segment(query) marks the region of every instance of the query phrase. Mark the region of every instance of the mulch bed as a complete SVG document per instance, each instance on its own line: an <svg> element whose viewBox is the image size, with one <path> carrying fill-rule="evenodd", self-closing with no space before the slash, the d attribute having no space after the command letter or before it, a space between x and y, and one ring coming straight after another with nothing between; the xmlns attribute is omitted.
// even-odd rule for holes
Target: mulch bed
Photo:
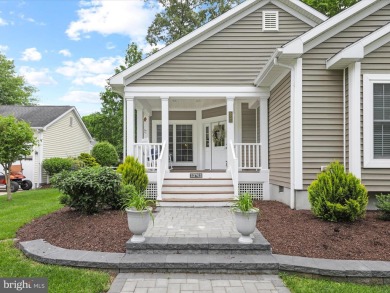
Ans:
<svg viewBox="0 0 390 293"><path fill-rule="evenodd" d="M346 259L385 260L390 261L390 222L378 220L379 212L367 211L366 219L351 223L332 223L323 221L314 217L310 211L296 211L281 203L272 201L255 202L255 205L261 209L261 213L257 226L264 236L271 244L274 253L280 254L333 259ZM50 243L63 248L109 252L125 252L125 243L131 236L127 226L127 220L126 213L119 211L106 211L101 214L87 216L63 207L61 210L33 221L20 229L17 236L22 241L38 239L44 239Z"/></svg>

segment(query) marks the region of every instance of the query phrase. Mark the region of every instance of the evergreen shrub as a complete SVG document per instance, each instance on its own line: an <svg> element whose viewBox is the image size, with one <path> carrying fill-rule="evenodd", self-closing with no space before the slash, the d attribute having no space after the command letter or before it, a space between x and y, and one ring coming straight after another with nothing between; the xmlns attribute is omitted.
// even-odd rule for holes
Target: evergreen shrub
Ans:
<svg viewBox="0 0 390 293"><path fill-rule="evenodd" d="M93 148L91 152L92 155L101 166L117 166L119 159L118 154L114 146L108 142L104 141L96 144Z"/></svg>
<svg viewBox="0 0 390 293"><path fill-rule="evenodd" d="M145 191L147 187L148 183L148 178L145 166L142 164L135 158L131 156L127 156L123 164L120 164L118 167L117 172L121 174L122 180L123 185L133 185L137 191L141 193Z"/></svg>
<svg viewBox="0 0 390 293"><path fill-rule="evenodd" d="M382 214L381 218L384 220L390 221L390 194L378 194L380 195L376 195L377 201L376 205L378 209L382 212Z"/></svg>
<svg viewBox="0 0 390 293"><path fill-rule="evenodd" d="M60 190L65 196L60 196L60 203L65 204L70 207L87 214L97 213L107 207L115 209L119 209L122 205L121 198L121 180L117 173L108 167L87 167L73 172L66 171L58 174L53 177L51 181L52 185Z"/></svg>
<svg viewBox="0 0 390 293"><path fill-rule="evenodd" d="M317 179L312 182L308 189L309 196L309 200L311 204L311 209L314 215L322 219L335 222L342 221L353 221L365 217L366 208L368 203L368 194L365 186L361 184L360 180L351 173L346 173L342 164L338 162L332 162L323 173L318 174Z"/></svg>

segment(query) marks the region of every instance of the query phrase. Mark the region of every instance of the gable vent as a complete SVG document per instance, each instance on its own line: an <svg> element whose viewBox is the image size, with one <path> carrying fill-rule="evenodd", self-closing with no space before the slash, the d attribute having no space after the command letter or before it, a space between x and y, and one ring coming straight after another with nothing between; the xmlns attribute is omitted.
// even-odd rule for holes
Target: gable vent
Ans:
<svg viewBox="0 0 390 293"><path fill-rule="evenodd" d="M263 31L277 31L279 30L278 11L263 11L263 18L262 23L263 27Z"/></svg>

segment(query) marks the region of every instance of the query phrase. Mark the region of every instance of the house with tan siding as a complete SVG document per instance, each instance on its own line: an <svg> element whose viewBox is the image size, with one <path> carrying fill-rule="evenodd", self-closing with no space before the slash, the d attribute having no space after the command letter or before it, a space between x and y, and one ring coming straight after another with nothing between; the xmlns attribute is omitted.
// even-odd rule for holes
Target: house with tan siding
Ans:
<svg viewBox="0 0 390 293"><path fill-rule="evenodd" d="M93 140L82 120L75 107L71 106L0 106L0 115L5 116L11 115L20 120L28 122L32 128L38 141L38 145L34 147L31 155L20 162L16 162L13 164L22 164L24 175L33 182L33 187L36 188L42 183L47 183L48 178L42 168L42 163L44 159L55 157L67 158L68 157L76 157L81 153L90 153L92 146Z"/></svg>
<svg viewBox="0 0 390 293"><path fill-rule="evenodd" d="M363 0L330 19L298 0L247 0L231 10L128 69L110 78L109 82L113 89L124 97L124 155L135 155L147 168L150 181L148 189L164 206L224 205L242 192L251 192L256 198L281 201L296 209L309 208L307 188L326 165L335 160L342 162L348 171L359 177L371 194L390 191L390 0Z"/></svg>

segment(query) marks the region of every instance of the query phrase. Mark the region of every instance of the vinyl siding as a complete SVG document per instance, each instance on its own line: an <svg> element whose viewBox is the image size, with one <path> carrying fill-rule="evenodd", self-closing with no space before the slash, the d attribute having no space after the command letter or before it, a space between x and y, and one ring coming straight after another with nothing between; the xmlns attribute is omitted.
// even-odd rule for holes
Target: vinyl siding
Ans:
<svg viewBox="0 0 390 293"><path fill-rule="evenodd" d="M367 187L368 191L373 192L383 192L390 193L390 169L381 168L376 169L372 168L363 168L363 118L363 92L361 92L361 128L362 172L362 183ZM362 78L364 74L390 74L390 43L386 44L386 45L367 55L361 62ZM361 79L361 90L363 90L363 79Z"/></svg>
<svg viewBox="0 0 390 293"><path fill-rule="evenodd" d="M270 179L270 183L290 188L290 110L291 112L290 103L291 94L290 91L290 87L291 79L289 73L271 92L269 100L269 159Z"/></svg>
<svg viewBox="0 0 390 293"><path fill-rule="evenodd" d="M52 125L48 127L46 131L43 132L43 159L55 157L60 157L64 158L69 157L75 157L82 153L90 153L90 141L81 124L73 111L70 112ZM70 126L70 116L73 119L72 126ZM46 178L44 177L43 181L45 182Z"/></svg>
<svg viewBox="0 0 390 293"><path fill-rule="evenodd" d="M305 190L316 177L316 174L320 172L320 167L326 165L335 160L343 161L343 70L326 70L325 64L326 60L346 47L371 33L377 29L390 22L390 5L389 5L362 20L333 37L327 40L303 55L303 183Z"/></svg>
<svg viewBox="0 0 390 293"><path fill-rule="evenodd" d="M202 111L202 119L210 118L215 117L226 115L226 106L221 106L219 107L213 108L205 110Z"/></svg>
<svg viewBox="0 0 390 293"><path fill-rule="evenodd" d="M190 86L199 85L216 86L220 85L239 86L253 86L254 79L276 49L291 40L309 30L310 26L276 6L272 4L268 4L214 35L159 67L132 83L132 86ZM279 32L262 32L262 10L273 10L279 12Z"/></svg>
<svg viewBox="0 0 390 293"><path fill-rule="evenodd" d="M256 143L256 109L249 109L249 107L248 103L242 103L241 105L242 117L241 121L242 129L241 133L242 135L242 142L245 143Z"/></svg>

